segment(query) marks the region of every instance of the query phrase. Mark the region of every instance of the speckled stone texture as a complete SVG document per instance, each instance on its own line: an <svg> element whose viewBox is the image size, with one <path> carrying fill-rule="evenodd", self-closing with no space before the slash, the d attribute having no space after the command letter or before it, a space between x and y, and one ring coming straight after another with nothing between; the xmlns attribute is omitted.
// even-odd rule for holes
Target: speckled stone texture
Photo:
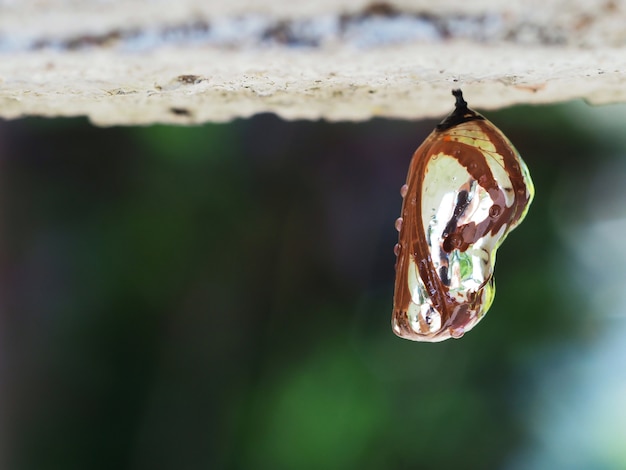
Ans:
<svg viewBox="0 0 626 470"><path fill-rule="evenodd" d="M594 103L626 102L626 1L589 2L580 0L560 1L401 1L373 4L362 1L285 2L232 0L228 2L122 0L0 0L0 117L13 118L27 115L64 116L85 115L99 125L166 123L190 124L211 121L224 121L270 111L286 119L366 120L375 117L416 118L440 116L449 110L451 88L462 87L474 108L490 109L518 103L546 103L582 98Z"/></svg>

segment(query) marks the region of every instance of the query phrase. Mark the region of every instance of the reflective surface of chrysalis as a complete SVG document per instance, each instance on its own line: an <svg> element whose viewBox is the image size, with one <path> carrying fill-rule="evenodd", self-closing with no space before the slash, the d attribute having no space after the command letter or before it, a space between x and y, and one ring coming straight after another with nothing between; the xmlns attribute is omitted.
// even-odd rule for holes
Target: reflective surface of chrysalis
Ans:
<svg viewBox="0 0 626 470"><path fill-rule="evenodd" d="M413 155L406 183L400 190L403 198L402 215L395 224L399 232L399 242L395 249L397 259L392 328L397 335L410 340L436 342L452 337L458 338L473 327L484 316L494 299L495 287L493 275L496 251L505 238L523 219L533 198L534 189L527 167L509 140L491 123L482 116L468 108L460 90L455 90L456 108L427 138Z"/></svg>

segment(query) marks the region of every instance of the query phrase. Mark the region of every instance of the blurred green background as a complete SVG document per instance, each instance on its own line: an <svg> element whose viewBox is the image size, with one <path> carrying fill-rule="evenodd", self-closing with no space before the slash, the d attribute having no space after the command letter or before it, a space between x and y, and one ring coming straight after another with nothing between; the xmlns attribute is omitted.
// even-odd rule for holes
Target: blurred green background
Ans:
<svg viewBox="0 0 626 470"><path fill-rule="evenodd" d="M399 195L412 153L436 123L377 120L365 123L286 122L268 114L233 123L195 127L95 128L83 119L0 121L0 368L1 466L10 470L85 469L626 469L626 267L623 239L626 228L626 106L591 107L580 102L556 106L524 107L485 113L515 144L531 169L537 195L526 220L507 240L498 253L496 301L484 321L462 339L436 344L414 343L396 338L390 330Z"/></svg>

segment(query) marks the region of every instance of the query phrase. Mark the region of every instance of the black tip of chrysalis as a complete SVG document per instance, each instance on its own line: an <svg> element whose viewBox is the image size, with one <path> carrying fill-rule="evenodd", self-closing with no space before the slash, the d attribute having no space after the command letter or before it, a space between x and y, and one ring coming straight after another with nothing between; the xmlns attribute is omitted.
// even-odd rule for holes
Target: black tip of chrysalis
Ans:
<svg viewBox="0 0 626 470"><path fill-rule="evenodd" d="M449 115L440 123L436 127L436 131L444 131L462 123L477 120L484 120L484 117L469 108L466 101L464 100L462 92L460 89L452 90L452 95L456 98L454 111Z"/></svg>
<svg viewBox="0 0 626 470"><path fill-rule="evenodd" d="M455 108L458 109L460 108L467 109L467 103L464 99L463 97L462 90L458 89L454 89L456 90L452 90L452 95L455 96L456 100L455 104Z"/></svg>

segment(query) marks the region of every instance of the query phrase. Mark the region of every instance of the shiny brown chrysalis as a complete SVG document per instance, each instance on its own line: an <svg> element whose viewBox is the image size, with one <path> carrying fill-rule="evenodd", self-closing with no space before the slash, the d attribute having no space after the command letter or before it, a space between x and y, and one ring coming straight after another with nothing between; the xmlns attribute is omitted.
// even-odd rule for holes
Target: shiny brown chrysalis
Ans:
<svg viewBox="0 0 626 470"><path fill-rule="evenodd" d="M534 195L534 187L527 167L514 147L498 128L479 114L468 108L460 89L453 92L456 99L455 110L441 122L416 151L411 161L406 183L401 189L403 200L401 216L395 223L400 237L395 249L397 259L392 326L394 333L403 338L417 341L438 342L452 337L459 338L476 325L489 309L495 296L494 269L496 251L506 237L524 218Z"/></svg>

